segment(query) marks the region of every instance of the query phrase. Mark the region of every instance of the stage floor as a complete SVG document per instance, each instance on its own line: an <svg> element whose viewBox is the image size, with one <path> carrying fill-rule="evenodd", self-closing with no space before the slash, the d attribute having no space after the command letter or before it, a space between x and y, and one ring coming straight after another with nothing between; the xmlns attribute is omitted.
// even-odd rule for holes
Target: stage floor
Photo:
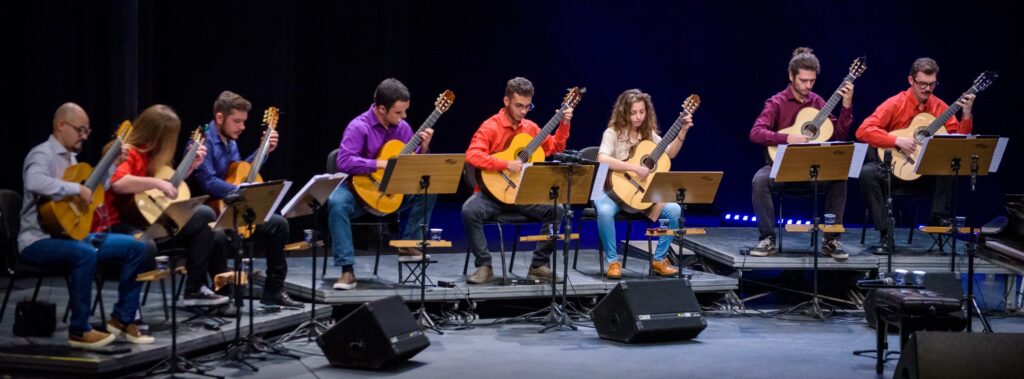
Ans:
<svg viewBox="0 0 1024 379"><path fill-rule="evenodd" d="M333 266L333 261L328 262L326 276L321 277L322 258L318 262L316 296L317 301L328 304L357 304L391 295L400 295L408 301L417 301L420 296L420 287L413 283L399 284L399 277L397 256L393 254L381 254L378 276L373 276L374 256L356 256L355 272L358 282L354 290L333 290L332 285L340 274L342 268ZM481 300L500 299L535 298L550 296L551 284L502 285L500 255L492 252L496 281L479 285L467 284L463 274L464 252L429 253L437 263L429 264L428 276L435 283L442 281L456 284L453 288L428 286L425 294L426 302L457 301L463 299ZM600 275L597 265L597 250L580 250L577 270L571 269L573 253L570 249L568 291L570 297L603 295L612 289L620 280L609 280ZM289 273L285 286L291 296L309 300L311 291L311 257L289 258ZM734 278L695 271L690 282L695 292L725 292L737 288L738 281ZM531 250L517 252L513 273L508 273L508 280L525 279L532 254ZM623 271L623 280L647 278L647 266L645 260L631 258L629 267ZM559 277L562 273L561 250L559 252ZM471 257L468 274L472 274L474 269ZM408 275L409 271L403 267L403 274ZM510 260L510 254L506 253L506 259Z"/></svg>
<svg viewBox="0 0 1024 379"><path fill-rule="evenodd" d="M759 235L756 228L729 227L705 228L706 235L688 236L683 245L705 259L734 270L809 270L813 268L813 249L810 245L809 233L785 233L782 237L782 252L768 257L756 257L748 255L748 251L757 244ZM951 258L948 246L945 253L940 253L937 248L927 253L933 239L923 233L915 232L913 244L907 244L909 229L900 227L895 234L897 253L892 259L893 269L921 270L935 272L949 271ZM860 229L849 229L840 240L849 256L847 260L838 260L822 255L818 257L818 267L823 270L886 271L888 257L872 254L880 237L877 231L868 230L864 245L859 243ZM980 258L975 258L975 269L976 273L1011 273L1011 271ZM958 271L967 272L967 259L962 241L958 241L956 264Z"/></svg>

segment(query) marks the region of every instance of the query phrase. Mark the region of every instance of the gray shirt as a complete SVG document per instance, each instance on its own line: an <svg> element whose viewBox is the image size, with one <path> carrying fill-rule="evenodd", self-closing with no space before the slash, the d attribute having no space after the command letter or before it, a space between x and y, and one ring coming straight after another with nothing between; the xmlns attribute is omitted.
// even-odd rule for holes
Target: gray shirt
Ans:
<svg viewBox="0 0 1024 379"><path fill-rule="evenodd" d="M59 199L69 196L77 196L80 192L79 184L61 180L67 167L77 163L76 153L69 151L51 134L47 141L34 147L25 158L23 169L24 192L23 199L23 207L21 211L21 227L18 237L18 247L20 252L33 243L51 237L41 229L38 217L37 201L41 198Z"/></svg>

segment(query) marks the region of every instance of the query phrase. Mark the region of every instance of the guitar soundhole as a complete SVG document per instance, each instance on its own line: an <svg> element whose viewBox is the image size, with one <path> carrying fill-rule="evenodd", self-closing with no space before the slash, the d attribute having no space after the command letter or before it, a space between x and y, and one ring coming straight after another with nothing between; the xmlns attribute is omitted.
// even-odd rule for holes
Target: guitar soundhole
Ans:
<svg viewBox="0 0 1024 379"><path fill-rule="evenodd" d="M644 156L644 157L641 162L643 166L650 170L653 170L656 166L657 162L656 162L649 156Z"/></svg>
<svg viewBox="0 0 1024 379"><path fill-rule="evenodd" d="M802 125L802 135L812 138L817 138L819 133L819 128L812 123L809 122Z"/></svg>

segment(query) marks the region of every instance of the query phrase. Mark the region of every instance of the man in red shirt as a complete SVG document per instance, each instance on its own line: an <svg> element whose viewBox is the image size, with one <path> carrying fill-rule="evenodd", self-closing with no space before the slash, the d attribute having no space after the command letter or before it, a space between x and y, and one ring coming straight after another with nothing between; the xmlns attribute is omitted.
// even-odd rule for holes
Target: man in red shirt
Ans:
<svg viewBox="0 0 1024 379"><path fill-rule="evenodd" d="M538 125L524 116L533 108L532 99L535 89L527 78L517 77L508 81L504 98L504 108L483 122L474 135L466 152L466 162L480 170L500 171L505 170L516 175L522 170L523 162L519 160L505 161L491 155L505 149L516 134L523 133L534 136L541 131ZM494 279L491 258L483 231L483 221L501 213L515 212L544 222L540 230L546 230L557 225L562 216L561 208L554 209L547 205L518 206L501 204L478 190L464 203L462 210L463 222L470 250L475 256L476 272L466 281L473 284L482 284ZM555 245L551 241L538 243L527 278L531 280L559 280L546 264ZM541 146L546 155L564 151L569 136L570 122L573 110L569 108L563 112L563 119L554 134L547 137Z"/></svg>
<svg viewBox="0 0 1024 379"><path fill-rule="evenodd" d="M914 138L895 137L887 132L908 127L912 119L919 113L928 113L937 117L949 107L946 103L932 94L938 83L937 77L939 69L937 63L929 58L919 58L913 63L907 80L910 88L891 97L884 102L868 117L856 131L856 138L873 146L860 175L861 190L865 197L876 229L881 232L881 241L876 254L886 254L889 230L887 221L888 213L884 201L884 172L881 168L876 148L897 148L906 153L911 154L919 143ZM939 225L949 217L952 185L952 177L926 177L910 182L893 177L892 187L924 191L930 187L934 188L933 201L929 225ZM973 126L971 110L975 96L970 94L957 101L962 108L962 123L952 116L946 123L945 127L949 133L969 134Z"/></svg>

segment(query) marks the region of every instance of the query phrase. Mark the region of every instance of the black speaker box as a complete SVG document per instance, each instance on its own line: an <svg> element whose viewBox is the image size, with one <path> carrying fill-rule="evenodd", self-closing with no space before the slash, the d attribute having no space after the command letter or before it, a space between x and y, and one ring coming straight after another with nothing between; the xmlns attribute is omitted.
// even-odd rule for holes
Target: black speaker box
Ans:
<svg viewBox="0 0 1024 379"><path fill-rule="evenodd" d="M953 299L959 299L963 297L964 293L960 274L949 272L930 272L925 274L925 289ZM871 290L866 295L863 305L865 313L865 317L869 327L875 328L875 317L874 310L876 301L875 296L875 291Z"/></svg>
<svg viewBox="0 0 1024 379"><path fill-rule="evenodd" d="M622 281L607 294L595 307L592 312L595 328L601 338L628 343L692 339L705 329L707 324L701 313L699 304L691 287L682 279L668 279L664 280Z"/></svg>
<svg viewBox="0 0 1024 379"><path fill-rule="evenodd" d="M363 304L346 316L317 338L317 343L332 366L377 369L406 361L428 347L430 342L418 325L400 296L395 295Z"/></svg>
<svg viewBox="0 0 1024 379"><path fill-rule="evenodd" d="M1007 378L1020 378L1024 373L1024 359L1019 355L1024 347L1024 333L975 333L953 332L931 332L922 331L914 333L903 348L893 377L913 379L921 378L940 379L984 378L988 379Z"/></svg>

